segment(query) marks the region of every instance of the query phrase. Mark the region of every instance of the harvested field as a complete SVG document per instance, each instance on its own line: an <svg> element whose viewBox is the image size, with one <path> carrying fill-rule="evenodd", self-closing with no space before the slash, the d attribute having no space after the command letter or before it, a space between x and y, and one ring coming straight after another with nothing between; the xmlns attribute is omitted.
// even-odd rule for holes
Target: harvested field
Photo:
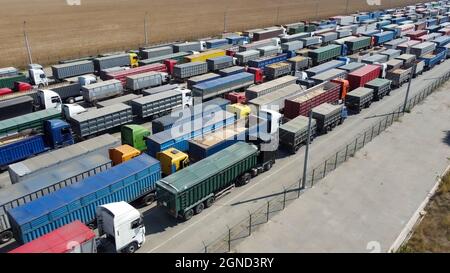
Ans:
<svg viewBox="0 0 450 273"><path fill-rule="evenodd" d="M115 51L136 48L144 42L144 21L145 13L149 13L149 38L151 43L197 38L215 34L224 30L224 18L226 13L227 31L234 31L310 19L326 18L333 15L407 5L418 1L406 0L381 0L381 6L370 5L366 2L379 2L371 0L249 0L242 1L234 0L221 1L213 0L38 0L2 0L0 12L0 37L4 38L0 46L0 67L9 66L24 66L27 62L23 36L23 23L26 19L30 44L32 49L34 63L49 64L54 63L58 60L98 54L100 52ZM80 2L80 5L68 5L68 3Z"/></svg>

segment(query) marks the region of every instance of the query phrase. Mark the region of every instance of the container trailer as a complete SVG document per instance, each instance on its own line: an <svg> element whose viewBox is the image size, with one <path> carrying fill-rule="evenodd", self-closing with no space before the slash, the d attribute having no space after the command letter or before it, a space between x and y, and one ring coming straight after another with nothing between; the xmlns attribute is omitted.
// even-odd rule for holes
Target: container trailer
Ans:
<svg viewBox="0 0 450 273"><path fill-rule="evenodd" d="M142 97L142 95L130 94L129 94L115 98L99 102L96 104L97 108L101 108L114 105L120 103L127 104L125 105L130 105L130 102L135 99Z"/></svg>
<svg viewBox="0 0 450 273"><path fill-rule="evenodd" d="M343 70L335 68L336 69L331 69L322 73L315 75L310 78L310 80L312 80L317 84L318 84L329 81L335 79L346 79L347 73L345 70Z"/></svg>
<svg viewBox="0 0 450 273"><path fill-rule="evenodd" d="M372 38L370 37L361 36L361 37L356 38L349 41L346 41L345 44L347 47L348 53L351 54L370 48L372 45Z"/></svg>
<svg viewBox="0 0 450 273"><path fill-rule="evenodd" d="M139 67L153 64L162 63L166 60L173 60L177 61L178 64L180 64L186 61L185 58L186 57L191 55L191 53L187 52L179 52L167 55L166 55L148 59L139 60Z"/></svg>
<svg viewBox="0 0 450 273"><path fill-rule="evenodd" d="M359 87L363 87L366 83L371 81L379 77L381 73L381 67L377 65L367 65L363 67L348 74L347 78L349 82L350 86L350 91L355 89Z"/></svg>
<svg viewBox="0 0 450 273"><path fill-rule="evenodd" d="M202 49L201 43L199 42L187 42L183 43L173 44L173 49L174 53L185 52L193 51L200 52Z"/></svg>
<svg viewBox="0 0 450 273"><path fill-rule="evenodd" d="M233 57L229 56L221 56L223 57L219 57L208 59L206 60L208 69L210 71L216 71L227 68L233 66Z"/></svg>
<svg viewBox="0 0 450 273"><path fill-rule="evenodd" d="M410 54L414 54L418 58L422 56L433 52L436 48L436 44L432 42L425 42L412 46L410 49Z"/></svg>
<svg viewBox="0 0 450 273"><path fill-rule="evenodd" d="M281 28L273 28L275 29L264 30L258 31L253 33L253 36L252 41L259 41L263 40L277 37L282 34L283 34L283 29Z"/></svg>
<svg viewBox="0 0 450 273"><path fill-rule="evenodd" d="M132 107L122 103L113 105L102 108L89 110L86 112L71 116L68 120L71 125L72 129L75 134L79 139L83 139L128 123L132 122L133 118Z"/></svg>
<svg viewBox="0 0 450 273"><path fill-rule="evenodd" d="M206 62L207 59L218 57L225 56L226 54L225 50L217 49L213 49L215 50L210 50L202 52L203 53L194 54L187 56L184 57L186 62Z"/></svg>
<svg viewBox="0 0 450 273"><path fill-rule="evenodd" d="M94 67L96 71L101 71L101 70L113 67L128 66L137 66L138 62L138 59L137 54L133 53L127 53L123 54L113 55L103 57L95 58L93 59Z"/></svg>
<svg viewBox="0 0 450 273"><path fill-rule="evenodd" d="M136 93L140 93L144 90L150 88L163 85L169 81L169 77L167 73L161 72L155 72L151 71L153 72L148 72L134 75L126 76L126 87L127 89Z"/></svg>
<svg viewBox="0 0 450 273"><path fill-rule="evenodd" d="M311 66L312 62L311 58L302 56L297 56L287 59L286 61L291 64L291 67L293 72L297 71L301 71L305 69L307 69Z"/></svg>
<svg viewBox="0 0 450 273"><path fill-rule="evenodd" d="M14 235L15 239L20 243L27 243L60 227L74 219L78 219L85 224L95 223L98 207L111 202L117 202L124 201L128 203L139 199L144 200L154 197L155 182L161 178L161 170L159 161L145 154L135 158L86 179L73 185L71 185L16 208L7 211ZM132 221L131 228L135 226L143 227L142 220L138 213L137 221ZM108 225L111 230L113 226ZM102 233L102 227L99 232ZM102 218L98 220L106 220ZM139 236L144 236L145 233Z"/></svg>
<svg viewBox="0 0 450 273"><path fill-rule="evenodd" d="M201 83L193 86L192 91L193 97L201 100L201 101L222 95L229 92L241 90L246 88L254 84L254 75L246 72L236 74ZM194 105L196 102L194 100Z"/></svg>
<svg viewBox="0 0 450 273"><path fill-rule="evenodd" d="M369 88L373 90L373 100L377 101L382 99L386 95L390 95L392 82L390 81L391 80L378 78L366 83L364 87Z"/></svg>
<svg viewBox="0 0 450 273"><path fill-rule="evenodd" d="M402 86L402 85L410 80L412 71L412 67L405 69L398 69L390 71L388 71L386 75L386 79L391 80L393 88L398 88Z"/></svg>
<svg viewBox="0 0 450 273"><path fill-rule="evenodd" d="M287 62L278 62L280 63L276 63L269 65L267 65L264 70L264 74L268 80L272 80L286 75L290 74L292 70L291 68L291 64Z"/></svg>
<svg viewBox="0 0 450 273"><path fill-rule="evenodd" d="M48 194L72 184L76 183L88 177L104 171L112 167L111 160L106 156L106 152L102 153L92 153L83 156L83 160L71 160L59 163L57 167L49 167L50 172L42 172L31 175L17 183L7 187L0 192L0 243L5 243L14 237L11 228L6 212L8 210L22 205L37 199Z"/></svg>
<svg viewBox="0 0 450 273"><path fill-rule="evenodd" d="M309 118L303 116L299 116L291 120L280 126L279 131L279 141L281 146L285 148L293 154L294 154L300 149L302 145L306 145L308 137L308 128ZM310 140L313 140L316 134L316 123L315 119L311 119L311 123Z"/></svg>
<svg viewBox="0 0 450 273"><path fill-rule="evenodd" d="M245 67L239 66L231 66L231 67L223 69L218 71L218 74L223 77L232 75L237 74L244 72L245 72Z"/></svg>
<svg viewBox="0 0 450 273"><path fill-rule="evenodd" d="M319 133L326 134L331 131L337 126L343 123L347 116L347 112L346 108L342 105L333 105L328 103L324 103L312 109L312 118L316 119L317 125L317 130Z"/></svg>
<svg viewBox="0 0 450 273"><path fill-rule="evenodd" d="M183 64L175 65L174 68L172 76L178 80L183 80L187 78L197 76L203 74L208 73L208 65L206 62L202 61L195 61L197 62L192 62Z"/></svg>
<svg viewBox="0 0 450 273"><path fill-rule="evenodd" d="M103 80L109 80L113 79L120 80L123 86L125 87L126 85L126 78L129 76L145 73L150 72L167 72L167 66L163 64L157 63L153 63L155 64L151 64L139 67L132 68L124 70L107 72L102 79Z"/></svg>
<svg viewBox="0 0 450 273"><path fill-rule="evenodd" d="M257 110L253 113L259 112L263 110L267 110L282 111L285 107L285 100L297 94L304 90L303 87L297 84L292 84L258 97L249 101L248 104Z"/></svg>
<svg viewBox="0 0 450 273"><path fill-rule="evenodd" d="M366 64L358 62L351 62L346 65L344 65L337 68L346 71L348 73L350 73L361 68L365 66Z"/></svg>
<svg viewBox="0 0 450 273"><path fill-rule="evenodd" d="M374 90L370 88L362 87L360 87L347 94L346 98L345 99L345 106L350 110L354 111L355 113L359 113L365 108L369 108L373 100L374 96Z"/></svg>
<svg viewBox="0 0 450 273"><path fill-rule="evenodd" d="M56 119L52 119L43 121L43 132L38 134L33 134L32 132L20 134L12 137L8 137L0 139L0 168L4 168L8 165L25 159L47 151L51 149L55 149L73 144L74 140L70 129L70 125L64 121Z"/></svg>
<svg viewBox="0 0 450 273"><path fill-rule="evenodd" d="M81 94L86 102L90 103L91 105L95 105L99 101L110 98L122 95L124 91L122 84L119 80L113 80L109 80L96 83L88 85L82 86L81 90Z"/></svg>
<svg viewBox="0 0 450 273"><path fill-rule="evenodd" d="M322 73L331 69L340 67L346 64L345 61L339 60L333 60L328 62L327 62L317 66L315 66L305 71L309 78L310 77Z"/></svg>
<svg viewBox="0 0 450 273"><path fill-rule="evenodd" d="M325 46L309 52L308 55L312 60L313 65L315 66L317 65L333 59L341 55L342 46L340 45L330 44L332 45Z"/></svg>
<svg viewBox="0 0 450 273"><path fill-rule="evenodd" d="M8 100L0 101L0 121L13 118L19 116L27 114L32 113L34 109L34 103L33 105L34 100L32 97L28 96L23 96L14 98Z"/></svg>
<svg viewBox="0 0 450 273"><path fill-rule="evenodd" d="M205 74L189 78L187 81L187 88L192 91L192 87L195 85L211 80L217 79L221 77L222 76L214 73L208 73L206 74Z"/></svg>
<svg viewBox="0 0 450 273"><path fill-rule="evenodd" d="M274 56L265 57L253 60L248 61L248 66L251 67L263 69L268 65L284 61L288 60L287 59L287 54L283 53L284 54L281 54Z"/></svg>
<svg viewBox="0 0 450 273"><path fill-rule="evenodd" d="M47 109L19 116L13 118L0 121L0 139L13 135L15 135L23 131L28 130L39 132L43 130L44 121L52 119L58 119L62 117L61 111L57 109Z"/></svg>
<svg viewBox="0 0 450 273"><path fill-rule="evenodd" d="M147 49L141 49L139 52L140 59L148 59L163 56L175 53L172 46L162 46L164 47L159 47Z"/></svg>
<svg viewBox="0 0 450 273"><path fill-rule="evenodd" d="M192 218L194 213L198 214L202 212L204 208L210 207L221 194L235 185L244 185L249 183L251 178L265 171L270 170L275 161L275 152L265 151L258 151L258 147L243 142L239 142L209 157L157 182L158 207L162 207L172 216L176 218L181 217L186 221Z"/></svg>
<svg viewBox="0 0 450 273"><path fill-rule="evenodd" d="M337 83L333 82L325 82L297 94L293 95L285 100L285 109L284 113L285 117L289 119L293 119L301 115L304 116L308 116L309 111L313 108L324 103L333 103L337 102L340 98L341 89L341 85Z"/></svg>
<svg viewBox="0 0 450 273"><path fill-rule="evenodd" d="M176 122L170 130L160 132L146 138L147 153L155 157L160 152L164 151L170 148L174 148L182 152L186 152L188 149L188 140L193 138L223 127L233 123L236 120L235 115L225 111L218 111L212 116L203 117L201 116L183 123Z"/></svg>
<svg viewBox="0 0 450 273"><path fill-rule="evenodd" d="M16 75L6 76L4 76L0 77L0 88L5 88L14 89L15 85L15 82L26 82L27 80L27 78L25 74L20 73Z"/></svg>
<svg viewBox="0 0 450 273"><path fill-rule="evenodd" d="M54 65L50 68L52 68L52 73L53 77L57 80L62 80L68 78L86 74L90 74L95 72L94 64L93 61L91 61L85 60L87 61L82 61L63 64Z"/></svg>

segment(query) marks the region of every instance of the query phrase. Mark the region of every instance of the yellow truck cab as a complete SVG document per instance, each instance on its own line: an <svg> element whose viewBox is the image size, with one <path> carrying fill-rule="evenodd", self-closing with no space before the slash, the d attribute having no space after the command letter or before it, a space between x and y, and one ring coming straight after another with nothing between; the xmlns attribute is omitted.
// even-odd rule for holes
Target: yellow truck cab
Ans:
<svg viewBox="0 0 450 273"><path fill-rule="evenodd" d="M177 171L182 169L188 166L189 162L189 158L187 154L180 151L174 148L170 148L170 149L164 151L157 154L157 159L160 161L163 175L167 176L176 172Z"/></svg>
<svg viewBox="0 0 450 273"><path fill-rule="evenodd" d="M251 108L247 105L246 105L238 103L235 104L227 105L227 111L236 115L237 119L245 118L249 116L251 112Z"/></svg>
<svg viewBox="0 0 450 273"><path fill-rule="evenodd" d="M129 145L125 144L115 148L109 149L109 156L112 161L113 166L115 166L124 162L132 159L140 155L141 153L140 151L133 147Z"/></svg>
<svg viewBox="0 0 450 273"><path fill-rule="evenodd" d="M130 63L132 68L137 67L138 67L138 61L139 63L138 55L135 53L129 53L130 59Z"/></svg>

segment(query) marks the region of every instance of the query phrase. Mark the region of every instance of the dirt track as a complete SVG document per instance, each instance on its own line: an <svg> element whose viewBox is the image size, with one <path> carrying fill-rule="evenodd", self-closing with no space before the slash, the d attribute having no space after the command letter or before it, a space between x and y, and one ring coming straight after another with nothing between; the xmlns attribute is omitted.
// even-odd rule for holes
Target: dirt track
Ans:
<svg viewBox="0 0 450 273"><path fill-rule="evenodd" d="M224 28L224 14L227 9L227 31L241 30L308 19L325 18L333 15L397 6L402 6L418 1L406 0L381 0L381 6L369 6L365 0L228 0L224 1L212 0L82 0L80 6L70 6L66 3L78 0L0 0L0 36L2 40L0 47L0 67L9 66L22 66L26 64L26 55L23 36L23 21L27 20L27 26L34 62L44 64L54 63L58 60L96 54L100 52L115 51L139 47L144 42L144 16L147 11L149 15L149 37L151 43L198 37L203 37L221 32Z"/></svg>

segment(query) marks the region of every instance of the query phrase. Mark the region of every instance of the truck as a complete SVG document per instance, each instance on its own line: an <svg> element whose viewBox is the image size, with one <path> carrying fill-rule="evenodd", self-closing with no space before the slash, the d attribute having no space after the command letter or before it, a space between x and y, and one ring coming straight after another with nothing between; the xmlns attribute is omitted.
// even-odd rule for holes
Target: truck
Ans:
<svg viewBox="0 0 450 273"><path fill-rule="evenodd" d="M279 139L280 145L286 149L293 154L294 154L300 149L302 145L306 145L308 138L308 130L309 118L303 116L299 116L281 125L279 129ZM316 129L317 125L315 119L312 119L311 122L310 141L312 141L316 134Z"/></svg>
<svg viewBox="0 0 450 273"><path fill-rule="evenodd" d="M139 57L142 59L147 59L162 56L172 54L174 53L173 47L171 46L161 46L163 47L148 48L144 48L139 50Z"/></svg>
<svg viewBox="0 0 450 273"><path fill-rule="evenodd" d="M142 97L142 95L138 95L134 94L130 93L132 94L129 94L111 99L99 102L96 104L97 108L101 108L109 106L116 104L121 103L128 105L130 105L130 102L135 99Z"/></svg>
<svg viewBox="0 0 450 273"><path fill-rule="evenodd" d="M394 39L395 37L396 39L396 33L393 31L384 31L380 33L373 34L374 40L374 45L381 45Z"/></svg>
<svg viewBox="0 0 450 273"><path fill-rule="evenodd" d="M338 83L332 82L325 82L320 84L290 97L285 100L285 106L284 113L285 117L289 119L293 119L299 116L308 116L309 111L313 108L321 104L326 103L335 103L340 99L341 87Z"/></svg>
<svg viewBox="0 0 450 273"><path fill-rule="evenodd" d="M19 97L13 98L9 100L0 101L0 121L8 119L27 114L33 112L34 106L33 104L34 100L32 97L28 96L23 96Z"/></svg>
<svg viewBox="0 0 450 273"><path fill-rule="evenodd" d="M54 65L51 67L53 76L55 79L60 81L64 79L73 77L81 75L93 73L95 72L94 65L93 61L85 60L86 61L81 61L63 64Z"/></svg>
<svg viewBox="0 0 450 273"><path fill-rule="evenodd" d="M183 80L187 78L197 76L203 74L208 73L208 64L205 62L196 61L198 62L193 62L175 65L174 68L172 76L176 79L179 80Z"/></svg>
<svg viewBox="0 0 450 273"><path fill-rule="evenodd" d="M147 153L152 156L156 156L160 152L164 151L170 148L174 148L182 152L188 151L188 140L218 129L233 123L236 119L235 115L231 113L221 110L223 111L214 112L212 116L200 116L192 120L180 123L180 122L175 123L171 129L160 132L146 138Z"/></svg>
<svg viewBox="0 0 450 273"><path fill-rule="evenodd" d="M131 75L126 77L126 88L130 91L137 93L141 93L143 90L154 87L163 85L163 84L168 82L169 80L168 74L163 72L157 72L151 71L153 72L148 72L139 74Z"/></svg>
<svg viewBox="0 0 450 273"><path fill-rule="evenodd" d="M412 72L412 67L410 67L406 69L399 69L388 71L385 78L392 81L392 87L394 88L398 88L402 86L402 85L410 80Z"/></svg>
<svg viewBox="0 0 450 273"><path fill-rule="evenodd" d="M267 78L267 79L271 80L287 75L291 73L291 64L286 62L278 62L280 63L276 63L269 65L267 65L264 70L264 73Z"/></svg>
<svg viewBox="0 0 450 273"><path fill-rule="evenodd" d="M155 182L161 178L161 170L159 162L145 153L128 161L76 183L20 206L7 211L8 216L16 241L23 244L29 242L50 232L60 227L74 219L78 219L85 224L95 224L98 207L109 203L123 201L129 203L133 201L143 201L150 196L154 197ZM143 222L140 216L128 226L142 226ZM98 221L112 228L115 225L100 217ZM134 241L130 244L135 244L134 250L139 244ZM36 225L36 218L40 220ZM102 233L102 227L99 232ZM141 239L143 234L140 234Z"/></svg>
<svg viewBox="0 0 450 273"><path fill-rule="evenodd" d="M99 101L103 100L122 95L124 91L122 84L119 80L113 80L109 80L88 85L82 86L81 91L83 97L85 102L92 104L90 105L95 105Z"/></svg>
<svg viewBox="0 0 450 273"><path fill-rule="evenodd" d="M0 191L0 244L6 243L13 238L13 234L11 228L6 212L8 210L22 205L39 198L64 187L78 182L88 177L104 171L112 167L111 161L104 151L103 153L94 152L83 156L83 160L69 160L65 162L59 162L58 167L52 166L46 169L51 171L34 173L17 183L11 185Z"/></svg>
<svg viewBox="0 0 450 273"><path fill-rule="evenodd" d="M229 92L236 91L246 88L254 84L254 75L246 72L241 73L232 75L208 81L192 86L192 92L194 99L194 105L199 101L203 101L211 98L216 97Z"/></svg>
<svg viewBox="0 0 450 273"><path fill-rule="evenodd" d="M173 49L175 53L182 52L196 51L199 52L201 51L201 43L197 41L198 42L192 42L178 43L173 45Z"/></svg>
<svg viewBox="0 0 450 273"><path fill-rule="evenodd" d="M346 41L345 44L347 47L348 52L349 54L353 54L362 50L364 50L370 48L372 45L372 38L370 37L362 36L357 38L356 38L349 41Z"/></svg>
<svg viewBox="0 0 450 273"><path fill-rule="evenodd" d="M447 49L445 48L438 48L434 54L426 54L420 57L419 60L423 60L425 65L424 70L427 71L431 69L436 65L442 62L446 59L447 53Z"/></svg>
<svg viewBox="0 0 450 273"><path fill-rule="evenodd" d="M346 64L344 61L340 60L334 60L327 62L313 67L305 71L308 77L311 77L329 70L335 68L337 68Z"/></svg>
<svg viewBox="0 0 450 273"><path fill-rule="evenodd" d="M291 67L293 72L297 71L301 71L305 69L307 69L311 66L312 62L311 58L302 56L297 56L287 59L287 62L291 64Z"/></svg>
<svg viewBox="0 0 450 273"><path fill-rule="evenodd" d="M347 71L335 68L316 75L315 75L309 79L311 80L318 84L335 79L345 79L347 75Z"/></svg>
<svg viewBox="0 0 450 273"><path fill-rule="evenodd" d="M175 218L181 217L186 221L190 220L195 214L199 214L206 208L211 207L214 202L224 193L235 185L244 185L249 183L252 177L256 176L262 172L270 170L275 162L275 151L259 151L257 146L243 142L239 142L203 160L160 180L156 184L158 200L158 206L164 208L169 214ZM186 199L187 195L191 197Z"/></svg>
<svg viewBox="0 0 450 273"><path fill-rule="evenodd" d="M350 91L355 89L359 87L363 87L366 83L379 77L381 73L381 67L378 65L367 65L363 67L348 74L347 77L348 80L350 85Z"/></svg>
<svg viewBox="0 0 450 273"><path fill-rule="evenodd" d="M93 153L100 154L104 153L106 155L109 148L115 147L120 145L120 141L114 137L108 134L105 134L97 137L65 147L45 153L39 155L8 166L8 171L10 179L13 184L19 183L37 175L44 173L48 173L48 170L55 169L64 169L64 164L70 161L81 161L80 159Z"/></svg>
<svg viewBox="0 0 450 273"><path fill-rule="evenodd" d="M303 87L297 84L292 84L262 96L256 98L251 100L247 103L252 107L253 107L252 112L254 113L258 113L262 110L267 110L282 111L285 107L285 100L289 98L302 91L303 91ZM253 110L256 109L256 111Z"/></svg>
<svg viewBox="0 0 450 273"><path fill-rule="evenodd" d="M230 67L234 66L233 65L233 57L229 56L221 56L223 57L219 57L208 59L207 60L207 66L209 71L216 71Z"/></svg>
<svg viewBox="0 0 450 273"><path fill-rule="evenodd" d="M347 117L347 111L344 105L335 105L327 103L324 103L312 109L312 118L316 119L317 125L317 132L322 134L326 134L331 131L337 126L343 123Z"/></svg>
<svg viewBox="0 0 450 273"><path fill-rule="evenodd" d="M388 96L390 95L392 82L390 80L386 79L377 78L365 84L364 87L368 88L373 89L373 99L377 101L383 99L383 97L387 95Z"/></svg>
<svg viewBox="0 0 450 273"><path fill-rule="evenodd" d="M132 107L119 102L118 104L113 105L97 109L93 109L70 117L68 121L71 125L72 129L74 133L79 139L83 139L114 128L131 122L133 121Z"/></svg>
<svg viewBox="0 0 450 273"><path fill-rule="evenodd" d="M251 100L282 88L292 84L295 84L298 78L290 75L288 75L277 79L270 81L257 85L252 86L248 88L247 89L245 95L247 99L247 100Z"/></svg>
<svg viewBox="0 0 450 273"><path fill-rule="evenodd" d="M337 68L346 71L348 73L350 73L361 68L365 66L366 64L358 62L351 62L346 65L344 65Z"/></svg>
<svg viewBox="0 0 450 273"><path fill-rule="evenodd" d="M412 46L410 49L410 54L414 54L418 58L422 56L433 52L436 48L436 44L432 42L425 42Z"/></svg>
<svg viewBox="0 0 450 273"><path fill-rule="evenodd" d="M310 51L308 55L312 60L314 66L326 62L335 58L341 55L341 45L331 44L327 46L326 46Z"/></svg>
<svg viewBox="0 0 450 273"><path fill-rule="evenodd" d="M255 60L261 57L259 51L255 50L246 50L248 51L239 52L235 54L234 58L236 58L236 64L239 65L245 65L251 60Z"/></svg>
<svg viewBox="0 0 450 273"><path fill-rule="evenodd" d="M144 66L155 64L162 63L166 60L175 60L179 64L186 62L185 57L186 57L192 54L188 52L177 52L179 53L168 54L170 55L165 55L148 59L143 59L138 61L139 67Z"/></svg>
<svg viewBox="0 0 450 273"><path fill-rule="evenodd" d="M18 73L17 75L1 76L0 79L0 88L5 88L14 89L14 83L17 82L25 81L27 80L26 75L22 73Z"/></svg>
<svg viewBox="0 0 450 273"><path fill-rule="evenodd" d="M275 56L270 56L257 59L248 61L248 66L251 67L263 69L268 65L280 62L287 60L287 54L283 53Z"/></svg>
<svg viewBox="0 0 450 273"><path fill-rule="evenodd" d="M213 49L215 50L211 50L205 51L201 53L194 54L187 56L184 57L185 61L188 62L206 62L207 59L218 57L225 56L226 54L225 50L217 49Z"/></svg>
<svg viewBox="0 0 450 273"><path fill-rule="evenodd" d="M153 63L155 64L151 64L139 67L132 68L119 71L109 72L105 73L104 78L103 76L102 80L112 80L110 79L120 80L123 86L125 87L126 85L127 77L134 75L150 72L162 72L166 73L167 71L167 66L163 64L157 63Z"/></svg>
<svg viewBox="0 0 450 273"><path fill-rule="evenodd" d="M11 137L7 137L0 139L0 168L3 168L10 164L14 163L47 151L51 149L55 149L74 144L74 140L71 132L70 125L64 121L57 119L51 119L43 121L43 132L41 133L35 134L31 131L27 133L23 132Z"/></svg>
<svg viewBox="0 0 450 273"><path fill-rule="evenodd" d="M14 135L26 130L32 130L38 132L43 131L44 121L52 119L58 119L62 117L60 110L54 109L47 109L19 116L13 118L0 121L0 139Z"/></svg>
<svg viewBox="0 0 450 273"><path fill-rule="evenodd" d="M178 88L177 89L171 90L164 92L135 99L130 103L132 107L133 115L135 115L142 119L152 117L158 117L166 114L176 108L181 107L181 108L188 107L192 105L192 97L189 96L191 90Z"/></svg>
<svg viewBox="0 0 450 273"><path fill-rule="evenodd" d="M277 37L281 34L283 34L283 29L281 28L278 28L274 29L264 30L258 31L253 33L253 36L252 41L259 41L271 38L273 38Z"/></svg>
<svg viewBox="0 0 450 273"><path fill-rule="evenodd" d="M374 90L369 88L363 87L359 87L346 95L345 102L345 106L350 110L354 111L355 113L359 113L365 108L369 108L373 100L374 96Z"/></svg>
<svg viewBox="0 0 450 273"><path fill-rule="evenodd" d="M123 53L125 54L120 54L107 56L96 58L93 59L93 60L95 71L99 72L99 71L113 67L129 66L134 67L138 66L138 57L136 53Z"/></svg>
<svg viewBox="0 0 450 273"><path fill-rule="evenodd" d="M86 225L80 221L76 220L19 247L8 253L89 253L106 252L110 251L110 246L114 246L114 251L119 252L134 253L145 241L145 228L142 217L138 210L125 202L116 202L99 206L96 210L97 225L99 232L99 236Z"/></svg>

